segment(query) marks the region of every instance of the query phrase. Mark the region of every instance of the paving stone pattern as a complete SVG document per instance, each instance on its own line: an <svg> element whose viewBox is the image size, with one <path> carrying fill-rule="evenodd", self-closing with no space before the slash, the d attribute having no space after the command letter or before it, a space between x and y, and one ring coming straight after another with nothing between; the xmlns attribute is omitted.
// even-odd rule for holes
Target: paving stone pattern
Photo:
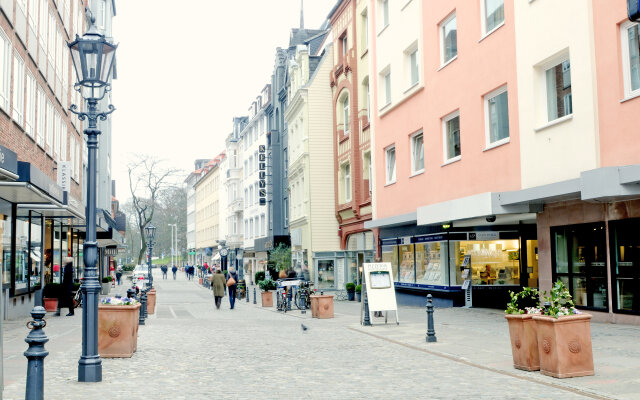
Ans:
<svg viewBox="0 0 640 400"><path fill-rule="evenodd" d="M47 317L48 325L45 331L50 339L45 348L51 352L45 360L45 398L50 400L92 398L99 399L232 399L241 398L274 399L426 398L443 399L543 399L634 398L640 385L629 373L629 381L621 382L615 366L619 362L628 364L638 350L637 345L629 358L623 351L610 364L595 366L604 370L605 376L560 380L515 370L511 366L508 332L502 314L491 310L441 309L436 312L437 344L425 344L426 314L419 308L400 308L401 325L383 325L378 317L374 327L360 327L359 322L359 303L335 302L335 319L317 320L296 310L285 314L238 299L234 310L230 310L228 298L224 298L221 310L215 310L212 293L179 274L177 280L161 280L160 271L154 271L154 282L158 292L156 311L139 330L138 349L131 359L103 359L103 381L99 383L77 383L77 364L81 351L81 314L77 312L74 317ZM26 360L22 354L27 347L23 340L27 333L24 320L4 323L5 400L24 399ZM596 356L611 349L597 347L595 337L610 335L609 339L637 340L640 330L636 327L603 326L594 328L594 352ZM610 389L622 383L627 389L617 391ZM607 374L617 377L616 384L602 382L611 380ZM124 294L124 284L116 289ZM310 329L303 332L301 322Z"/></svg>

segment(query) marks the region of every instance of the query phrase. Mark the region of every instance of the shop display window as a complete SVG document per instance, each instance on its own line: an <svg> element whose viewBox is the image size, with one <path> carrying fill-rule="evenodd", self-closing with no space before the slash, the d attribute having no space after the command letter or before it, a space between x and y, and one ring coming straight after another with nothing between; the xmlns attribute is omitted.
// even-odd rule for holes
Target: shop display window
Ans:
<svg viewBox="0 0 640 400"><path fill-rule="evenodd" d="M446 261L448 250L448 242L430 242L428 243L419 243L415 245L416 261L416 282L420 284L435 285L448 285L446 269Z"/></svg>
<svg viewBox="0 0 640 400"><path fill-rule="evenodd" d="M520 252L519 241L515 239L508 240L472 241L461 241L455 243L456 256L453 261L455 260L456 270L456 278L457 284L462 284L463 280L461 274L463 269L462 264L465 256L470 256L470 274L473 285L520 285L520 264L519 260Z"/></svg>
<svg viewBox="0 0 640 400"><path fill-rule="evenodd" d="M398 282L398 247L389 245L390 246L382 246L382 262L387 262L391 263L393 275L394 282Z"/></svg>
<svg viewBox="0 0 640 400"><path fill-rule="evenodd" d="M611 252L612 260L612 283L614 300L613 305L615 310L627 312L640 313L640 237L638 237L637 232L640 225L640 220L636 219L631 220L611 222L610 227L612 246L615 250Z"/></svg>
<svg viewBox="0 0 640 400"><path fill-rule="evenodd" d="M399 282L415 283L415 274L414 251L414 245L402 245L398 247L400 259L399 272Z"/></svg>
<svg viewBox="0 0 640 400"><path fill-rule="evenodd" d="M334 260L317 260L317 279L318 283L317 288L320 289L335 289L335 277Z"/></svg>
<svg viewBox="0 0 640 400"><path fill-rule="evenodd" d="M568 286L576 306L595 309L608 309L608 303L606 261L606 233L604 223L586 224L555 228L552 230L553 244L554 280L560 279Z"/></svg>
<svg viewBox="0 0 640 400"><path fill-rule="evenodd" d="M10 260L11 244L11 204L0 199L0 236L2 239L2 257L0 261L2 264L2 281L4 285L9 285L11 281L11 264Z"/></svg>

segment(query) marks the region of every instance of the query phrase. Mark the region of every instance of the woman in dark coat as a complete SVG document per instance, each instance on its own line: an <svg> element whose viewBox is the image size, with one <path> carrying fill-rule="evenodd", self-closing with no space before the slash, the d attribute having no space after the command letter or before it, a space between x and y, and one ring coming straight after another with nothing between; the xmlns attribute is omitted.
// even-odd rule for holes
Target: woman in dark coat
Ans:
<svg viewBox="0 0 640 400"><path fill-rule="evenodd" d="M218 268L212 276L211 281L213 289L216 308L219 309L221 304L221 300L225 293L226 280L224 276Z"/></svg>
<svg viewBox="0 0 640 400"><path fill-rule="evenodd" d="M227 281L229 278L233 278L236 283L230 286L228 286L228 291L230 303L230 309L234 309L235 300L237 287L238 277L237 272L236 274L235 268L232 267L228 269L228 274Z"/></svg>
<svg viewBox="0 0 640 400"><path fill-rule="evenodd" d="M60 289L59 298L59 309L65 308L69 308L69 312L66 316L74 316L73 293L73 266L72 261L74 260L70 257L65 257L63 261L64 261L62 284ZM55 315L60 315L59 310Z"/></svg>

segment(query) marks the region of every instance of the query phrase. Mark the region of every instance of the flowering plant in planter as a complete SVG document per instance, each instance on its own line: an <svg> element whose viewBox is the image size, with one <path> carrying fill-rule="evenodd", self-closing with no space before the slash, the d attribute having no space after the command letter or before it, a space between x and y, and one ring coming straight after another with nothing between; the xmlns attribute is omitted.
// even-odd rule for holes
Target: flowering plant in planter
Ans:
<svg viewBox="0 0 640 400"><path fill-rule="evenodd" d="M101 304L106 305L135 305L139 303L136 299L129 298L127 297L123 298L113 297L107 297L102 299L101 300Z"/></svg>
<svg viewBox="0 0 640 400"><path fill-rule="evenodd" d="M558 280L553 286L550 293L550 296L547 296L545 291L545 302L547 303L542 311L542 314L556 318L568 315L581 314L581 312L576 309L571 295L569 291L561 280Z"/></svg>
<svg viewBox="0 0 640 400"><path fill-rule="evenodd" d="M539 292L536 288L524 287L522 291L515 293L512 291L508 291L511 299L509 303L507 303L507 308L505 311L506 314L540 314L541 312L540 307Z"/></svg>

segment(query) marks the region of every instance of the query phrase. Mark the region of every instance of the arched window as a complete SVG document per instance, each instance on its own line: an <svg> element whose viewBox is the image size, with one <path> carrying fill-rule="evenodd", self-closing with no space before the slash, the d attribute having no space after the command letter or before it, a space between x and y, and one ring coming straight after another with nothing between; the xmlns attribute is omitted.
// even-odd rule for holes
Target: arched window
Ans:
<svg viewBox="0 0 640 400"><path fill-rule="evenodd" d="M346 136L350 131L350 127L349 94L345 89L340 95L337 102L336 107L336 115L337 125L338 129L343 128Z"/></svg>

